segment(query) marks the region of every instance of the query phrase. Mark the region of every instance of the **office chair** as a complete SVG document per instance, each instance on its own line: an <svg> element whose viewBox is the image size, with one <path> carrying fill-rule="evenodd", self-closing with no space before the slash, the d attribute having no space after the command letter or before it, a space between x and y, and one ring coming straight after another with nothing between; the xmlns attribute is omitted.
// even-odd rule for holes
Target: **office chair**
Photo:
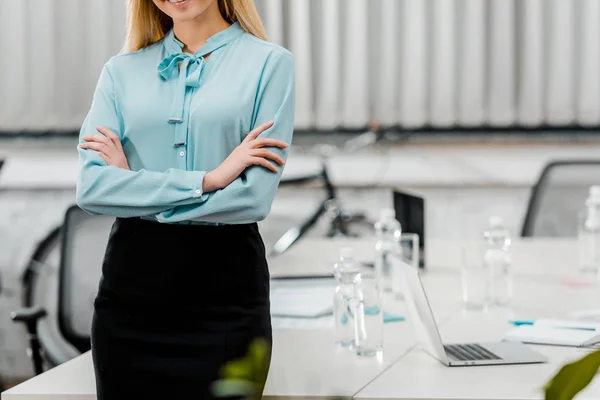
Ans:
<svg viewBox="0 0 600 400"><path fill-rule="evenodd" d="M67 209L62 226L56 229L46 240L42 254L34 255L34 260L24 277L25 289L25 308L11 313L12 321L24 323L29 335L30 354L36 376L47 369L61 364L90 349L90 331L93 309L93 303L97 290L101 273L101 265L114 217L90 215L75 205ZM48 255L58 253L58 267L56 273L50 273L50 263L46 262Z"/></svg>
<svg viewBox="0 0 600 400"><path fill-rule="evenodd" d="M26 268L21 280L22 290L22 303L24 308L10 314L14 322L23 322L29 335L30 355L33 361L35 374L40 374L46 368L60 364L63 358L68 359L61 350L67 348L67 343L62 338L56 325L57 298L56 293L58 286L57 272L60 256L60 243L61 235L60 228L58 227L50 231L48 235L38 244ZM41 353L40 342L44 343L44 348L48 348L44 358ZM43 308L38 306L44 304Z"/></svg>
<svg viewBox="0 0 600 400"><path fill-rule="evenodd" d="M600 159L598 160L570 160L554 161L547 164L542 171L538 181L533 187L522 228L521 237L576 237L578 233L579 215L585 208L585 201L588 196L590 186L600 184Z"/></svg>

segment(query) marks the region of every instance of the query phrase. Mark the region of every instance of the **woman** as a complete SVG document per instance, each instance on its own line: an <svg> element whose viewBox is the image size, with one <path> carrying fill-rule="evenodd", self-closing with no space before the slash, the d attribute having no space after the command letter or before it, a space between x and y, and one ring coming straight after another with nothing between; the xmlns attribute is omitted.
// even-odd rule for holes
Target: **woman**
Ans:
<svg viewBox="0 0 600 400"><path fill-rule="evenodd" d="M256 224L269 213L292 137L294 114L294 83L293 56L283 48L266 41L260 19L251 0L129 0L127 50L109 60L103 67L89 113L82 126L79 146L80 168L77 190L77 205L93 214L107 214L117 217L109 238L102 269L102 277L96 299L91 339L99 399L140 398L211 398L211 385L219 378L222 366L245 355L255 339L270 342L269 277L264 246Z"/></svg>

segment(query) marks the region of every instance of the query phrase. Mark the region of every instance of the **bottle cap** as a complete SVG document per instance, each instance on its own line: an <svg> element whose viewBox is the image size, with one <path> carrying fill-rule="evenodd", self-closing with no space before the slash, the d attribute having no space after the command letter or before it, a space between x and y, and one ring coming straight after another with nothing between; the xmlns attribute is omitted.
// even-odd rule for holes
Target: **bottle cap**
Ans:
<svg viewBox="0 0 600 400"><path fill-rule="evenodd" d="M385 208L380 210L380 218L383 219L395 219L396 215L395 210L392 208Z"/></svg>
<svg viewBox="0 0 600 400"><path fill-rule="evenodd" d="M341 259L342 258L353 258L354 256L354 249L350 247L345 247L340 250Z"/></svg>
<svg viewBox="0 0 600 400"><path fill-rule="evenodd" d="M497 216L492 216L491 218L490 216L489 223L490 227L498 227L503 225L503 220L501 217Z"/></svg>

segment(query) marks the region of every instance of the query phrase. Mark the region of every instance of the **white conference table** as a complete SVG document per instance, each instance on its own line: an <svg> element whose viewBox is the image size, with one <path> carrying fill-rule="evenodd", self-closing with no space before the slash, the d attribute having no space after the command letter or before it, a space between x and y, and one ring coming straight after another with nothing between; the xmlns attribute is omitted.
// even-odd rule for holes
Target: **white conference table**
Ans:
<svg viewBox="0 0 600 400"><path fill-rule="evenodd" d="M357 394L353 398L364 400L401 399L457 400L478 399L489 399L540 400L544 398L542 388L563 364L585 354L583 350L562 347L546 346L532 346L537 350L548 357L549 362L542 364L469 367L446 367L420 349L414 348ZM506 330L506 320L479 317L469 321L457 318L440 328L441 335L446 343L498 341L501 337L498 333ZM587 393L587 398L599 399L600 387L595 385Z"/></svg>
<svg viewBox="0 0 600 400"><path fill-rule="evenodd" d="M385 325L384 338L384 351L382 359L371 357L358 357L346 350L340 349L333 344L333 331L329 329L274 329L273 357L265 392L265 399L298 399L315 398L322 399L331 396L339 396L350 398L373 380L408 352L415 343L414 333L411 326L405 322L394 322ZM31 379L2 394L2 400L53 400L69 396L69 400L91 400L96 398L91 357L88 352L41 375ZM459 309L458 303L448 301L448 292L439 289L450 285L452 279L444 276L433 276L426 279L426 284L432 291L431 301L434 308L436 317L442 324ZM394 310L406 315L402 304L394 304Z"/></svg>
<svg viewBox="0 0 600 400"><path fill-rule="evenodd" d="M544 398L542 388L559 369L566 363L583 356L591 350L553 346L531 346L548 357L549 361L543 364L467 367L446 367L418 347L414 347L404 356L357 394L353 398L364 400L402 399L454 400L481 399L539 400ZM558 283L535 282L522 280L515 283L515 298L513 311L499 309L491 310L487 313L466 313L460 312L440 327L440 335L445 343L500 341L504 332L511 328L507 319L525 319L539 317L568 318L569 313L584 304L594 307L593 301L598 298L598 289L590 287L573 289ZM600 381L592 384L578 399L600 399Z"/></svg>
<svg viewBox="0 0 600 400"><path fill-rule="evenodd" d="M541 279L551 282L561 281L577 274L577 244L575 240L559 238L517 238L512 241L510 252L514 267L514 272L518 279ZM273 273L281 275L289 274L294 275L307 274L317 271L324 273L331 273L331 266L339 259L339 252L342 247L349 246L354 248L356 256L359 260L366 262L372 262L374 254L374 239L333 238L333 239L306 238L269 262ZM473 249L482 243L470 241L460 242L451 240L435 239L429 239L426 244L425 262L428 271L438 273L450 272L455 273L460 272L462 257L462 248Z"/></svg>
<svg viewBox="0 0 600 400"><path fill-rule="evenodd" d="M363 399L540 399L544 396L540 389L555 372L567 361L584 355L580 349L542 346L535 346L550 359L550 363L535 365L448 368L418 349L411 325L408 321L386 324L384 335L385 348L383 359L358 357L333 345L333 332L329 329L275 329L273 358L265 392L266 399L321 399L335 396ZM450 342L497 340L511 327L506 320L512 318L567 317L573 310L595 308L600 305L598 289L590 286L576 287L565 285L562 278L575 272L576 242L566 240L528 240L515 242L512 251L515 267L515 298L513 310L493 310L486 314L478 313L465 314L460 308L460 251L457 243L431 240L427 257L428 269L423 275L424 283L444 340ZM2 394L2 400L51 400L66 398L73 400L95 400L93 372L90 354L86 353L37 377L31 379ZM323 239L305 239L286 253L270 261L271 277L326 274L342 246L353 245L359 259L370 261L372 253L371 240ZM592 384L582 398L600 398L600 385Z"/></svg>

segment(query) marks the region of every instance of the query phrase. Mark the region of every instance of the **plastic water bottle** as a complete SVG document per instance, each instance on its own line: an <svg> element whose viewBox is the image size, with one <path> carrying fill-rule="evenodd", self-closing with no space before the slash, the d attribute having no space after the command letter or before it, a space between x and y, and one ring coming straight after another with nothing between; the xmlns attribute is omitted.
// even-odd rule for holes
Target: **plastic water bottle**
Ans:
<svg viewBox="0 0 600 400"><path fill-rule="evenodd" d="M512 261L508 251L511 241L509 229L505 225L502 218L494 216L490 218L488 227L483 234L486 245L484 255L484 266L488 275L487 301L488 305L503 306L508 306L512 298L513 291L512 284Z"/></svg>
<svg viewBox="0 0 600 400"><path fill-rule="evenodd" d="M360 265L355 260L353 248L342 248L340 254L340 259L334 266L334 276L337 282L334 294L334 311L336 338L335 342L343 347L353 347L355 341L354 328L355 321L353 300L355 292L355 283L360 280Z"/></svg>
<svg viewBox="0 0 600 400"><path fill-rule="evenodd" d="M589 196L585 203L586 208L584 214L582 223L580 224L578 236L580 272L585 273L597 274L600 270L600 186L592 186L589 190Z"/></svg>
<svg viewBox="0 0 600 400"><path fill-rule="evenodd" d="M398 265L402 260L402 249L400 241L402 232L400 223L395 217L395 210L386 208L380 211L380 217L375 226L377 241L375 247L375 274L384 292L400 293L400 278L398 274Z"/></svg>

